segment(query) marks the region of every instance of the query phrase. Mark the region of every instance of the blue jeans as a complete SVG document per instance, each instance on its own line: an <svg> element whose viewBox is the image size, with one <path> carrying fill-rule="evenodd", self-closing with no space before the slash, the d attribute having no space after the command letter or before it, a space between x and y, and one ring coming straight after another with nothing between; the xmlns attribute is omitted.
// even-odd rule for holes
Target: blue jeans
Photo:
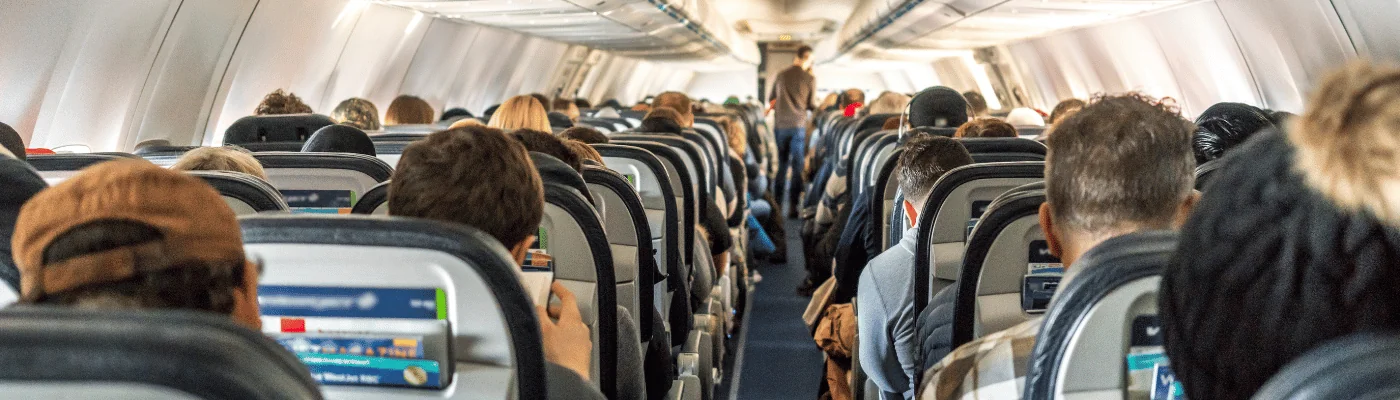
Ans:
<svg viewBox="0 0 1400 400"><path fill-rule="evenodd" d="M777 143L779 160L779 169L773 180L774 187L774 199L780 203L776 205L791 204L796 205L799 201L804 188L802 173L804 168L806 137L805 127L797 128L787 128L775 130L775 138ZM792 176L787 176L790 171Z"/></svg>

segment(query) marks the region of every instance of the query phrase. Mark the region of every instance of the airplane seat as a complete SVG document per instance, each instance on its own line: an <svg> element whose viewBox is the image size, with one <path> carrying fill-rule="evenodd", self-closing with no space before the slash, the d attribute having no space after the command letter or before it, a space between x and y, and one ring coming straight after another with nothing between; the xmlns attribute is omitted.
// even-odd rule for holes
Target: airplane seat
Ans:
<svg viewBox="0 0 1400 400"><path fill-rule="evenodd" d="M625 141L640 141L654 143L671 148L679 156L669 161L676 163L677 167L685 169L693 182L688 186L693 187L696 204L704 198L712 198L712 175L699 147L683 137L669 134L634 133L612 135L611 139ZM671 159L659 153L657 155Z"/></svg>
<svg viewBox="0 0 1400 400"><path fill-rule="evenodd" d="M958 140L962 143L977 163L1004 162L1031 161L1044 161L1047 150L1046 145L1033 140L1018 138L964 138Z"/></svg>
<svg viewBox="0 0 1400 400"><path fill-rule="evenodd" d="M387 134L409 134L426 136L426 135L446 129L447 127L441 126L437 124L406 124L402 125L389 125L383 126L383 131Z"/></svg>
<svg viewBox="0 0 1400 400"><path fill-rule="evenodd" d="M1158 293L1162 273L1177 245L1177 235L1169 230L1133 233L1106 240L1077 262L1065 277L1066 282L1055 295L1045 316L1029 362L1024 388L1025 398L1086 399L1148 397L1141 387L1151 388L1154 360L1164 360L1161 351L1160 322L1157 317Z"/></svg>
<svg viewBox="0 0 1400 400"><path fill-rule="evenodd" d="M1306 353L1289 363L1261 387L1252 398L1262 400L1270 399L1311 400L1350 398L1355 399L1387 399L1400 398L1400 384L1394 377L1400 375L1400 363L1396 362L1400 353L1400 340L1389 334L1370 333L1353 335L1330 341Z"/></svg>
<svg viewBox="0 0 1400 400"><path fill-rule="evenodd" d="M423 139L427 135L407 133L387 133L383 134L371 135L370 138L375 147L376 157L383 161L392 168L396 167L399 160L405 148L414 142Z"/></svg>
<svg viewBox="0 0 1400 400"><path fill-rule="evenodd" d="M897 137L897 131L880 131L867 137L858 150L856 158L852 160L852 169L849 176L851 180L851 195L856 196L865 196L874 182L874 174L884 161L883 157L887 157L894 148L894 142Z"/></svg>
<svg viewBox="0 0 1400 400"><path fill-rule="evenodd" d="M626 123L630 125L631 129L639 128L647 112L630 110L618 110L619 114Z"/></svg>
<svg viewBox="0 0 1400 400"><path fill-rule="evenodd" d="M903 150L895 145L888 156L879 165L873 181L873 195L877 195L876 201L871 202L872 221L881 223L881 242L884 249L889 249L899 242L896 236L901 236L908 227L902 205L902 199L899 195L899 183L900 175L897 171L899 160ZM899 214L897 220L895 214Z"/></svg>
<svg viewBox="0 0 1400 400"><path fill-rule="evenodd" d="M1019 137L1032 140L1042 136L1048 127L1028 126L1016 126L1017 133Z"/></svg>
<svg viewBox="0 0 1400 400"><path fill-rule="evenodd" d="M618 303L625 307L636 323L643 342L650 338L653 319L652 307L655 301L654 284L658 283L656 261L651 255L653 251L651 240L652 234L641 199L625 177L611 170L599 167L586 167L584 177L602 206L603 220L612 252L618 289Z"/></svg>
<svg viewBox="0 0 1400 400"><path fill-rule="evenodd" d="M1007 329L1043 313L1065 270L1059 259L1050 254L1039 220L1039 209L1045 201L1044 182L1037 182L1009 190L992 202L977 223L968 242L958 280L956 298L953 309L952 349L987 334Z"/></svg>
<svg viewBox="0 0 1400 400"><path fill-rule="evenodd" d="M1225 165L1226 159L1222 158L1206 162L1196 167L1195 174L1195 190L1205 191L1211 183L1215 180L1218 171Z"/></svg>
<svg viewBox="0 0 1400 400"><path fill-rule="evenodd" d="M586 200L591 207L597 204L594 200L590 191L580 172L555 157L540 152L530 152L529 155L543 182L559 184L576 192Z"/></svg>
<svg viewBox="0 0 1400 400"><path fill-rule="evenodd" d="M279 189L293 212L314 213L335 213L348 214L360 197L376 185L388 180L392 174L392 169L380 159L366 155L343 153L255 152L254 157L261 163L271 184Z"/></svg>
<svg viewBox="0 0 1400 400"><path fill-rule="evenodd" d="M305 366L275 341L239 325L227 316L200 312L173 310L85 310L70 308L25 306L8 308L0 312L0 360L6 360L0 368L0 391L13 398L116 399L321 399L322 395Z"/></svg>
<svg viewBox="0 0 1400 400"><path fill-rule="evenodd" d="M593 145L603 156L607 167L620 173L632 186L641 200L651 237L656 280L654 287L655 296L652 303L668 326L668 331L680 336L688 327L677 327L670 314L673 296L684 289L686 281L682 280L684 264L681 252L683 247L680 242L683 220L670 175L664 163L652 153L641 148L616 144ZM673 343L680 342L673 338Z"/></svg>
<svg viewBox="0 0 1400 400"><path fill-rule="evenodd" d="M907 131L904 136L905 140L908 138L920 135L930 135L947 137L951 138L955 136L958 127L915 127Z"/></svg>
<svg viewBox="0 0 1400 400"><path fill-rule="evenodd" d="M680 185L671 183L681 176L670 162L663 160L642 147L650 146L655 150L674 153L669 147L644 142L632 147L615 141L613 144L593 144L603 157L607 167L621 174L630 184L640 198L650 232L653 251L656 283L653 287L655 294L651 304L659 314L672 343L684 344L691 331L688 296L688 279L681 241L684 221L681 215L682 198ZM700 399L700 377L693 375L679 375L673 383L671 399ZM688 357L698 363L699 353L693 352L678 354L677 359ZM673 305L682 305L683 312L673 313ZM616 218L608 218L610 224Z"/></svg>
<svg viewBox="0 0 1400 400"><path fill-rule="evenodd" d="M648 135L615 135L612 143L640 148L653 154L662 165L668 176L681 220L680 254L684 267L683 278L689 280L689 266L693 265L693 251L696 224L698 219L699 192L693 168L688 168L688 158L679 151L663 143L650 141Z"/></svg>
<svg viewBox="0 0 1400 400"><path fill-rule="evenodd" d="M366 192L352 208L351 214L374 215L389 215L388 202L388 191L391 181L386 181L376 185Z"/></svg>
<svg viewBox="0 0 1400 400"><path fill-rule="evenodd" d="M544 399L546 395L545 361L534 303L519 282L519 268L505 248L493 237L467 226L412 218L308 215L259 215L240 218L246 252L264 265L259 291L264 333L294 341L305 332L328 334L369 332L383 337L414 339L425 361L412 363L421 368L417 384L426 388L349 385L322 385L322 392L331 399L473 399L498 398ZM591 293L578 293L581 300ZM383 379L395 379L391 372ZM305 307L309 301L319 306ZM438 380L429 379L435 371Z"/></svg>
<svg viewBox="0 0 1400 400"><path fill-rule="evenodd" d="M136 156L123 153L60 153L56 154L39 154L27 156L27 161L50 186L54 185L75 175L83 169L107 161L136 158Z"/></svg>
<svg viewBox="0 0 1400 400"><path fill-rule="evenodd" d="M614 132L617 128L611 122L601 119L584 117L586 118L580 118L579 122L580 126L590 127L605 134L609 134Z"/></svg>
<svg viewBox="0 0 1400 400"><path fill-rule="evenodd" d="M327 116L316 114L293 114L291 115L277 115L249 116L238 119L226 129L223 140L223 144L234 144L253 152L274 151L300 151L307 139L318 129L336 123Z"/></svg>
<svg viewBox="0 0 1400 400"><path fill-rule="evenodd" d="M187 152L203 146L147 146L135 150L134 154L155 164L164 167L168 167L176 162Z"/></svg>
<svg viewBox="0 0 1400 400"><path fill-rule="evenodd" d="M956 168L944 174L935 184L923 209L918 214L918 234L915 253L914 306L915 315L921 314L934 294L958 280L971 229L992 201L1010 189L1043 180L1044 162L1015 162L974 164Z"/></svg>
<svg viewBox="0 0 1400 400"><path fill-rule="evenodd" d="M227 204L232 208L236 215L246 215L264 212L283 212L288 211L288 207L280 192L268 183L257 177L243 173L226 171L187 171L188 174L201 178L216 189Z"/></svg>

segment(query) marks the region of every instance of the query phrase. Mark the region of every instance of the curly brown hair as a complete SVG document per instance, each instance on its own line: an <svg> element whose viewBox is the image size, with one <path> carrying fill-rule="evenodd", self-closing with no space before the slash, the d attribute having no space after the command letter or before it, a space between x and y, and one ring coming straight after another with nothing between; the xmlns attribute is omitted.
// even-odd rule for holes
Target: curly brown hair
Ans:
<svg viewBox="0 0 1400 400"><path fill-rule="evenodd" d="M259 116L268 115L309 114L313 112L312 108L306 104L297 96L293 93L287 92L282 89L278 89L273 92L266 95L262 101L256 108L254 114Z"/></svg>

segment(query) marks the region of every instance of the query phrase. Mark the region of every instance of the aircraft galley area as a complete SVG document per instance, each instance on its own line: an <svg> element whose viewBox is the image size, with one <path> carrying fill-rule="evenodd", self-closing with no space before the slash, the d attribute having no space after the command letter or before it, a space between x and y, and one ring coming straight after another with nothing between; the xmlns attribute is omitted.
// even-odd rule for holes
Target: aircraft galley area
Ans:
<svg viewBox="0 0 1400 400"><path fill-rule="evenodd" d="M0 399L471 400L914 400L1312 400L1400 398L1400 8L1398 0L0 0Z"/></svg>

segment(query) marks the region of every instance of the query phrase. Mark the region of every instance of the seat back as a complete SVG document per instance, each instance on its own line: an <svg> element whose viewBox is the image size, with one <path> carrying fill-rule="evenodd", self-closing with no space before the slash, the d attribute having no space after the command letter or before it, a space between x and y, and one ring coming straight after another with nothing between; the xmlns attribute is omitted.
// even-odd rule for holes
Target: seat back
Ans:
<svg viewBox="0 0 1400 400"><path fill-rule="evenodd" d="M695 234L694 227L698 218L699 193L689 169L685 168L685 157L674 149L664 144L649 141L615 140L611 143L641 148L652 153L664 167L664 171L669 175L667 181L672 187L672 193L675 197L675 203L680 216L680 243L678 248L682 253L679 258L685 267L693 264Z"/></svg>
<svg viewBox="0 0 1400 400"><path fill-rule="evenodd" d="M1023 185L1043 180L1044 162L1039 162L971 164L948 171L935 184L918 219L919 228L915 256L914 304L916 312L922 312L933 294L957 280L961 269L966 242L970 235L970 229L994 199L1009 190Z"/></svg>
<svg viewBox="0 0 1400 400"><path fill-rule="evenodd" d="M383 127L383 132L391 134L408 134L425 135L446 129L447 128L438 124L408 124L404 125L387 125Z"/></svg>
<svg viewBox="0 0 1400 400"><path fill-rule="evenodd" d="M288 115L249 116L238 119L226 129L222 143L238 145L254 152L271 151L299 151L306 140L320 128L334 124L333 120L327 116L315 114L294 114Z"/></svg>
<svg viewBox="0 0 1400 400"><path fill-rule="evenodd" d="M593 381L604 394L611 396L616 393L617 310L618 303L614 268L608 237L596 212L589 201L573 187L546 180L544 184L545 204L536 244L532 251L544 253L551 259L554 278L576 295L583 320L590 328L593 344L592 376L597 377Z"/></svg>
<svg viewBox="0 0 1400 400"><path fill-rule="evenodd" d="M981 163L998 162L1044 161L1047 150L1045 145L1033 140L1020 138L963 138L959 140L967 149L972 156L975 162Z"/></svg>
<svg viewBox="0 0 1400 400"><path fill-rule="evenodd" d="M1196 176L1195 187L1198 190L1205 191L1216 178L1217 173L1225 164L1225 159L1222 158L1206 162L1198 166L1195 171L1195 178Z"/></svg>
<svg viewBox="0 0 1400 400"><path fill-rule="evenodd" d="M349 331L374 333L380 336L420 338L424 359L436 361L442 387L434 390L383 387L326 385L322 390L332 398L444 398L465 399L517 397L523 399L545 399L545 362L534 304L521 287L519 269L505 248L494 238L467 226L407 218L294 215L262 215L240 218L248 257L263 261L259 298L266 333L296 337L297 332L335 333Z"/></svg>
<svg viewBox="0 0 1400 400"><path fill-rule="evenodd" d="M200 148L202 146L148 146L136 150L134 154L155 164L164 167L172 165L179 160L179 158L189 151Z"/></svg>
<svg viewBox="0 0 1400 400"><path fill-rule="evenodd" d="M29 155L26 160L50 186L54 185L75 175L85 168L107 161L136 158L136 156L121 153L61 153L57 154L43 154Z"/></svg>
<svg viewBox="0 0 1400 400"><path fill-rule="evenodd" d="M708 158L699 146L682 136L661 134L623 134L619 135L613 135L612 140L637 141L644 141L658 143L672 148L677 153L682 156L672 161L679 161L678 166L684 167L691 177L696 190L697 200L708 199L713 199L714 189L713 178L718 175L713 173Z"/></svg>
<svg viewBox="0 0 1400 400"><path fill-rule="evenodd" d="M389 179L393 170L382 161L374 157L358 154L334 153L265 152L253 155L261 163L271 184L279 189L293 212L328 213L349 213L359 198L376 185Z"/></svg>
<svg viewBox="0 0 1400 400"><path fill-rule="evenodd" d="M564 162L552 156L537 152L529 152L529 155L544 183L553 183L567 187L573 190L585 199L591 205L593 201L591 194L585 182L579 172Z"/></svg>
<svg viewBox="0 0 1400 400"><path fill-rule="evenodd" d="M188 171L189 174L199 177L216 189L236 215L245 215L266 212L286 211L289 209L280 192L268 183L257 177L243 173L222 171Z"/></svg>
<svg viewBox="0 0 1400 400"><path fill-rule="evenodd" d="M1174 232L1158 231L1128 234L1104 241L1076 262L1047 311L1028 366L1024 389L1026 398L1095 398L1133 396L1126 384L1135 380L1150 380L1153 366L1166 360L1160 353L1160 324L1157 320L1158 292L1163 270L1176 247L1177 237ZM1129 369L1137 371L1130 377Z"/></svg>
<svg viewBox="0 0 1400 400"><path fill-rule="evenodd" d="M1006 329L1026 321L1044 311L1065 270L1059 259L1051 255L1039 222L1039 210L1045 199L1043 181L1012 189L993 201L977 224L968 243L958 281L957 299L954 305L952 344L953 348L990 333Z"/></svg>
<svg viewBox="0 0 1400 400"><path fill-rule="evenodd" d="M897 131L881 131L873 134L866 139L858 150L856 158L852 161L852 169L849 176L853 196L863 196L869 193L875 179L875 175L884 162L884 158L889 156L896 146L894 142L897 138Z"/></svg>
<svg viewBox="0 0 1400 400"><path fill-rule="evenodd" d="M881 242L888 249L898 242L893 236L900 236L909 227L903 211L902 200L899 196L899 184L900 174L896 171L903 150L895 147L879 167L873 187L876 191L871 195L878 195L877 201L871 201L872 221L881 223ZM896 213L899 217L895 218Z"/></svg>
<svg viewBox="0 0 1400 400"><path fill-rule="evenodd" d="M606 168L596 167L586 167L584 177L594 195L601 213L611 250L617 287L617 302L630 312L643 340L651 337L655 291L654 284L658 283L657 262L651 255L653 251L652 235L646 211L637 192L624 176Z"/></svg>
<svg viewBox="0 0 1400 400"><path fill-rule="evenodd" d="M388 191L391 181L385 181L373 187L362 196L352 209L352 214L373 215L389 215L388 200Z"/></svg>
<svg viewBox="0 0 1400 400"><path fill-rule="evenodd" d="M646 112L630 110L617 110L622 119L633 128L637 128L641 126L642 121L645 117Z"/></svg>
<svg viewBox="0 0 1400 400"><path fill-rule="evenodd" d="M201 312L166 310L87 310L47 307L13 307L0 311L0 390L9 398L118 399L321 399L321 393L304 365L275 342L253 331L238 325L227 316Z"/></svg>
<svg viewBox="0 0 1400 400"><path fill-rule="evenodd" d="M426 134L410 133L384 133L370 136L371 141L375 144L376 157L383 161L391 167L396 167L399 159L400 159L405 148L410 144L418 140L425 138Z"/></svg>
<svg viewBox="0 0 1400 400"><path fill-rule="evenodd" d="M1259 399L1317 400L1345 398L1375 400L1400 398L1400 382L1393 378L1400 375L1400 339L1393 335L1374 334L1358 334L1334 340L1309 351L1288 364L1271 378L1252 398Z"/></svg>
<svg viewBox="0 0 1400 400"><path fill-rule="evenodd" d="M673 275L671 271L680 271L683 267L683 246L681 242L684 220L681 214L681 204L676 193L677 187L672 185L670 173L662 160L654 154L642 148L617 144L600 144L593 147L604 157L604 162L608 168L621 174L634 188L641 202L650 233L658 281L654 287L655 296L652 304L665 318L669 318L670 292L680 288L682 283L679 275Z"/></svg>

